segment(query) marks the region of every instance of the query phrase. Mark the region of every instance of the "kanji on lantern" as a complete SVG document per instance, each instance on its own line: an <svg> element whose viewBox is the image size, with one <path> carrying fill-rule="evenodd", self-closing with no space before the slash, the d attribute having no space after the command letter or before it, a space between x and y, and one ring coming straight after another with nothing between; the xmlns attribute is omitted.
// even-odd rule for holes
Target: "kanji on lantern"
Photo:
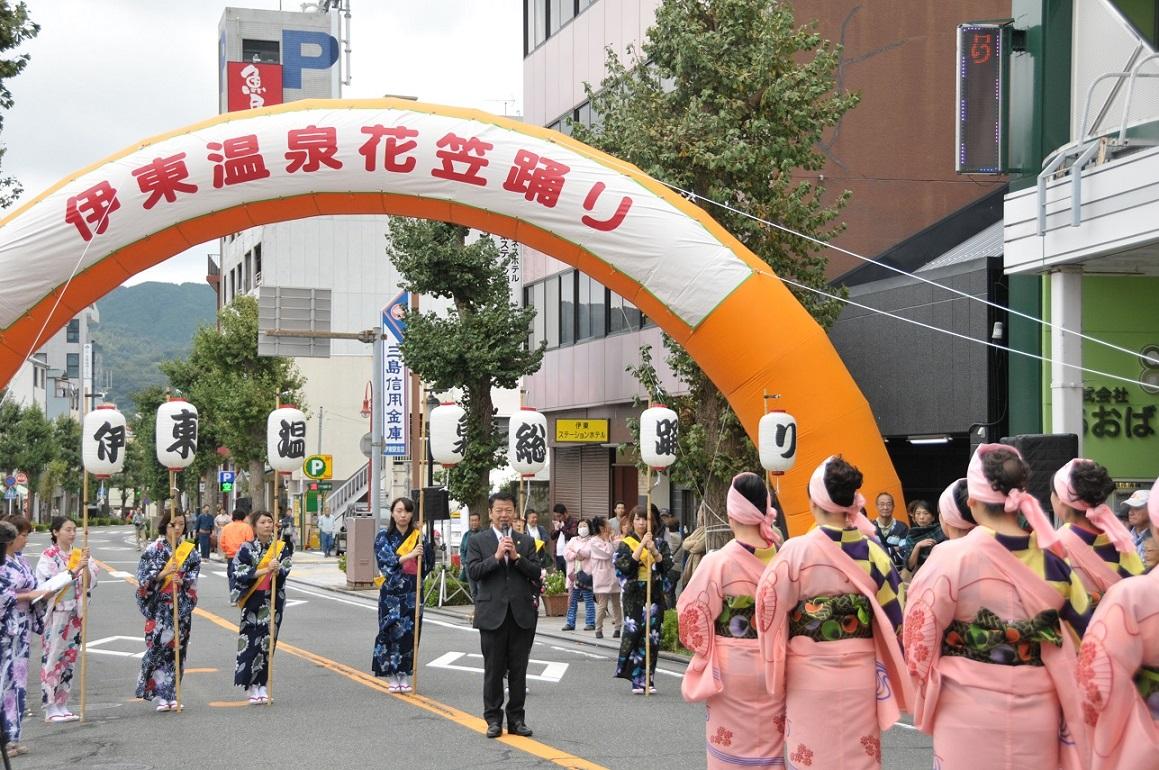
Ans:
<svg viewBox="0 0 1159 770"><path fill-rule="evenodd" d="M570 167L521 148L516 154L513 165L503 185L505 190L524 194L526 200L537 202L548 208L553 208L558 202L565 180L565 175L570 171Z"/></svg>
<svg viewBox="0 0 1159 770"><path fill-rule="evenodd" d="M268 178L270 173L260 152L258 140L255 133L225 140L221 142L211 142L206 145L210 152L207 159L215 164L213 170L213 187L219 189L223 187Z"/></svg>
<svg viewBox="0 0 1159 770"><path fill-rule="evenodd" d="M791 469L795 463L797 448L797 424L795 418L783 411L773 411L764 415L758 424L758 448L760 464L767 470L775 474L781 474Z"/></svg>
<svg viewBox="0 0 1159 770"><path fill-rule="evenodd" d="M284 156L289 162L286 169L287 173L294 173L300 170L307 172L318 171L322 164L334 169L341 169L343 164L335 156L337 149L337 136L335 127L319 127L315 125L310 125L303 129L291 129L287 135L287 151Z"/></svg>
<svg viewBox="0 0 1159 770"><path fill-rule="evenodd" d="M431 410L429 417L429 437L432 457L435 463L450 467L463 461L465 449L466 421L466 411L460 406L453 403L443 403Z"/></svg>
<svg viewBox="0 0 1159 770"><path fill-rule="evenodd" d="M106 460L111 463L116 463L121 449L125 447L125 426L113 426L105 421L93 435L93 439L96 444L97 459Z"/></svg>
<svg viewBox="0 0 1159 770"><path fill-rule="evenodd" d="M515 471L522 475L533 475L540 472L545 467L547 454L546 435L547 423L544 414L530 408L524 407L510 417L508 441L508 462Z"/></svg>
<svg viewBox="0 0 1159 770"><path fill-rule="evenodd" d="M639 427L640 455L644 463L653 468L660 469L667 468L675 462L678 439L678 417L674 411L662 405L655 405L641 412Z"/></svg>
<svg viewBox="0 0 1159 770"><path fill-rule="evenodd" d="M476 137L466 138L460 137L452 132L447 134L438 140L436 155L442 163L441 167L432 170L431 175L440 178L482 186L486 186L487 180L478 174L480 169L490 164L484 156L494 145L481 140ZM456 166L465 166L462 170Z"/></svg>
<svg viewBox="0 0 1159 770"><path fill-rule="evenodd" d="M153 208L163 197L168 204L175 202L178 193L196 193L198 189L196 185L184 181L190 176L185 160L186 153L182 152L165 158L156 158L149 164L131 172L137 179L140 192L150 194L142 206L147 210Z"/></svg>
<svg viewBox="0 0 1159 770"><path fill-rule="evenodd" d="M117 192L107 181L103 181L67 199L65 221L75 226L84 241L91 241L94 235L103 234L107 229L110 215L120 208Z"/></svg>
<svg viewBox="0 0 1159 770"><path fill-rule="evenodd" d="M361 132L369 137L358 150L365 157L365 170L375 172L379 145L382 144L383 166L384 171L399 173L409 173L415 168L417 161L414 157L402 157L418 147L413 138L418 136L419 132L403 126L387 127L382 125L362 126Z"/></svg>
<svg viewBox="0 0 1159 770"><path fill-rule="evenodd" d="M198 438L198 410L191 404L178 397L159 404L155 422L155 448L158 461L165 467L171 470L180 470L190 465L195 458Z"/></svg>
<svg viewBox="0 0 1159 770"><path fill-rule="evenodd" d="M306 417L297 407L284 405L271 412L267 420L267 459L272 468L281 472L291 472L300 468L306 455Z"/></svg>
<svg viewBox="0 0 1159 770"><path fill-rule="evenodd" d="M627 215L633 202L632 197L624 196L620 201L611 217L602 221L586 214L580 219L584 224L594 229L606 232L616 229L623 221ZM604 182L597 182L588 193L583 203L585 211L593 211L606 186Z"/></svg>

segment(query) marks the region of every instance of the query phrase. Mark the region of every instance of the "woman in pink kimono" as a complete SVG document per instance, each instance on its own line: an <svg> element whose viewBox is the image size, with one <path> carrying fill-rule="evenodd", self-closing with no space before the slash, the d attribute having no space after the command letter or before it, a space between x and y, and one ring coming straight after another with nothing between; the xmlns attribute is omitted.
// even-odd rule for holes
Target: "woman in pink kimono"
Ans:
<svg viewBox="0 0 1159 770"><path fill-rule="evenodd" d="M1064 466L1053 476L1051 501L1054 513L1065 522L1058 530L1060 540L1067 553L1068 560L1096 605L1109 588L1119 580L1143 573L1143 563L1136 550L1133 537L1104 501L1114 490L1114 482L1104 467L1090 460L1074 459Z"/></svg>
<svg viewBox="0 0 1159 770"><path fill-rule="evenodd" d="M1120 581L1112 585L1099 604L1081 646L1077 668L1078 689L1083 699L1084 718L1091 731L1091 770L1156 770L1159 766L1159 604L1159 570L1151 570L1147 574ZM1152 488L1148 506L1152 538L1159 539L1159 483L1158 479Z"/></svg>
<svg viewBox="0 0 1159 770"><path fill-rule="evenodd" d="M812 473L808 488L812 512L819 526L804 535L788 540L761 577L757 593L758 633L767 687L779 706L772 731L784 734L790 768L836 770L875 770L881 767L881 732L893 725L912 697L898 638L902 619L898 575L887 552L873 538L874 527L860 512L865 500L859 492L863 474L838 456L829 458Z"/></svg>
<svg viewBox="0 0 1159 770"><path fill-rule="evenodd" d="M729 524L735 537L721 549L706 555L677 602L680 639L694 654L682 681L682 696L688 702L705 701L707 710L706 745L708 770L742 767L784 767L782 732L772 729L780 710L775 698L766 691L754 616L756 586L765 568L775 554L779 540L773 525L778 515L764 481L755 474L745 472L733 477L726 501Z"/></svg>
<svg viewBox="0 0 1159 770"><path fill-rule="evenodd" d="M936 769L943 770L1025 770L1081 770L1086 754L1086 735L1074 681L1076 641L1089 619L1088 596L1062 556L1053 527L1035 498L1025 490L1030 469L1013 447L987 443L976 450L967 473L968 504L977 525L963 537L941 544L908 589L903 641L909 670L916 687L915 725L933 736ZM1029 534L1018 524L1021 513L1034 530Z"/></svg>

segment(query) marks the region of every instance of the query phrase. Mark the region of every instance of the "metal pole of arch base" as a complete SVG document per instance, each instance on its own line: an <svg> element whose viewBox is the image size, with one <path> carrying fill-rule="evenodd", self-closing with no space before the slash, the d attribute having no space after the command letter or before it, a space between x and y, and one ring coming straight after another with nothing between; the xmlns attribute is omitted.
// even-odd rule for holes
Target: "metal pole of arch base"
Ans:
<svg viewBox="0 0 1159 770"><path fill-rule="evenodd" d="M266 663L267 683L266 689L267 695L266 706L272 705L273 699L273 669L277 631L276 617L277 579L280 568L280 560L270 560L279 562L279 567L270 571L270 577L268 647ZM279 529L279 513L280 501L279 484L281 473L275 469L273 487L273 504L274 538L271 542L270 548L276 548L281 533Z"/></svg>
<svg viewBox="0 0 1159 770"><path fill-rule="evenodd" d="M182 667L181 660L181 634L179 612L179 602L178 581L175 573L170 578L171 582L173 601L173 606L175 678L175 689L176 707L170 711L180 712L183 707L181 696ZM176 472L170 469L169 474L170 500L170 529L176 514ZM180 538L175 532L171 537L167 531L166 536L169 541L173 555L176 555ZM181 567L175 559L174 563L176 568Z"/></svg>
<svg viewBox="0 0 1159 770"><path fill-rule="evenodd" d="M424 598L422 591L424 582L423 577L425 509L425 490L421 486L427 461L426 444L426 431L427 409L421 388L419 395L420 403L419 439L418 444L414 451L420 453L420 481L418 507L418 548L416 580L416 603L414 619L412 661L413 672L412 677L412 691L417 695L419 679L419 657L421 630L420 626L421 612Z"/></svg>
<svg viewBox="0 0 1159 770"><path fill-rule="evenodd" d="M86 709L87 659L87 630L88 610L87 601L89 585L89 573L87 564L83 572L81 603L81 642L79 672L79 685L80 689L79 706L79 712L80 721L84 722ZM89 474L82 470L83 477L82 484L82 517L83 547L88 549L89 541L88 510L87 506Z"/></svg>
<svg viewBox="0 0 1159 770"><path fill-rule="evenodd" d="M650 565L647 573L646 588L646 600L644 609L645 619L645 683L644 694L646 698L651 695L652 681L651 664L652 660L651 639L651 617L653 573ZM646 504L645 513L648 524L647 531L648 535L652 536L652 521L651 517L652 499L652 470L649 466L646 476ZM648 550L646 547L642 556L647 561Z"/></svg>

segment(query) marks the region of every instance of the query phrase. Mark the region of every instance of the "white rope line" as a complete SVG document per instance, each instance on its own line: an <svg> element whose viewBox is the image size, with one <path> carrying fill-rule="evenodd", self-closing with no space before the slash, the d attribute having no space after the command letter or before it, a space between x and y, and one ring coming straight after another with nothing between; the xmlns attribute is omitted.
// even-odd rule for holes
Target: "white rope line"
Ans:
<svg viewBox="0 0 1159 770"><path fill-rule="evenodd" d="M106 221L111 212L107 207L100 220L92 229L93 237L86 244L70 273L68 278L59 292L50 311L45 317L44 322L33 339L31 347L22 359L27 362L40 346L48 340L41 341L41 337L53 317L85 258L99 231ZM13 390L9 382L0 401L0 407L7 401ZM85 395L81 393L81 410L83 413ZM95 373L89 372L90 376ZM83 381L80 386L83 388Z"/></svg>
<svg viewBox="0 0 1159 770"><path fill-rule="evenodd" d="M728 204L710 199L658 179L662 184L679 193L692 199L706 202L757 222L818 245L875 265L952 293L973 301L981 302L991 307L1059 331L1064 334L1074 335L1082 339L1129 355L1135 358L1144 359L1152 365L1159 366L1159 358L1153 358L1105 340L1060 325L973 295L894 266L796 231L788 227L736 208Z"/></svg>
<svg viewBox="0 0 1159 770"><path fill-rule="evenodd" d="M977 339L971 336L932 325L863 304L783 277L779 277L782 282L800 289L824 296L875 313L967 341L1048 363L1053 364L1054 360L1041 355L1005 346L986 340ZM1083 372L1142 387L1145 383L1129 378L1065 362L1060 362L1062 366Z"/></svg>

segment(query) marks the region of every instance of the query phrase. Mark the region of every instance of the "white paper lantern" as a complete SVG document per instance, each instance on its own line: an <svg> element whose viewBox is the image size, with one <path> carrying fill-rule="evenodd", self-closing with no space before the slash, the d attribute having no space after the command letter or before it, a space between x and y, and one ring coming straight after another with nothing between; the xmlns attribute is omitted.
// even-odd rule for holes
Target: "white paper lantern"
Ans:
<svg viewBox="0 0 1159 770"><path fill-rule="evenodd" d="M125 416L111 404L101 404L93 411L85 415L82 426L82 459L85 470L98 478L105 478L122 471L125 460L127 435Z"/></svg>
<svg viewBox="0 0 1159 770"><path fill-rule="evenodd" d="M301 469L306 455L306 416L293 405L284 405L270 413L267 422L267 460L272 468L278 472L289 473Z"/></svg>
<svg viewBox="0 0 1159 770"><path fill-rule="evenodd" d="M776 475L780 475L791 469L795 463L797 452L797 425L794 417L783 411L773 411L764 415L758 423L758 451L761 465L768 471Z"/></svg>
<svg viewBox="0 0 1159 770"><path fill-rule="evenodd" d="M678 418L674 411L662 405L655 405L643 411L640 418L640 455L644 463L653 469L662 470L672 465L676 458L676 450L679 431Z"/></svg>
<svg viewBox="0 0 1159 770"><path fill-rule="evenodd" d="M509 426L508 453L508 461L513 470L524 476L537 474L545 466L547 457L547 419L543 414L529 407L524 407L511 416Z"/></svg>
<svg viewBox="0 0 1159 770"><path fill-rule="evenodd" d="M156 418L155 441L156 456L161 465L172 471L179 471L189 466L195 460L199 430L199 417L197 408L183 399L177 398L162 403L158 408Z"/></svg>
<svg viewBox="0 0 1159 770"><path fill-rule="evenodd" d="M466 436L466 411L456 403L443 403L432 409L429 416L429 437L432 457L435 463L450 467L459 463L464 459Z"/></svg>

